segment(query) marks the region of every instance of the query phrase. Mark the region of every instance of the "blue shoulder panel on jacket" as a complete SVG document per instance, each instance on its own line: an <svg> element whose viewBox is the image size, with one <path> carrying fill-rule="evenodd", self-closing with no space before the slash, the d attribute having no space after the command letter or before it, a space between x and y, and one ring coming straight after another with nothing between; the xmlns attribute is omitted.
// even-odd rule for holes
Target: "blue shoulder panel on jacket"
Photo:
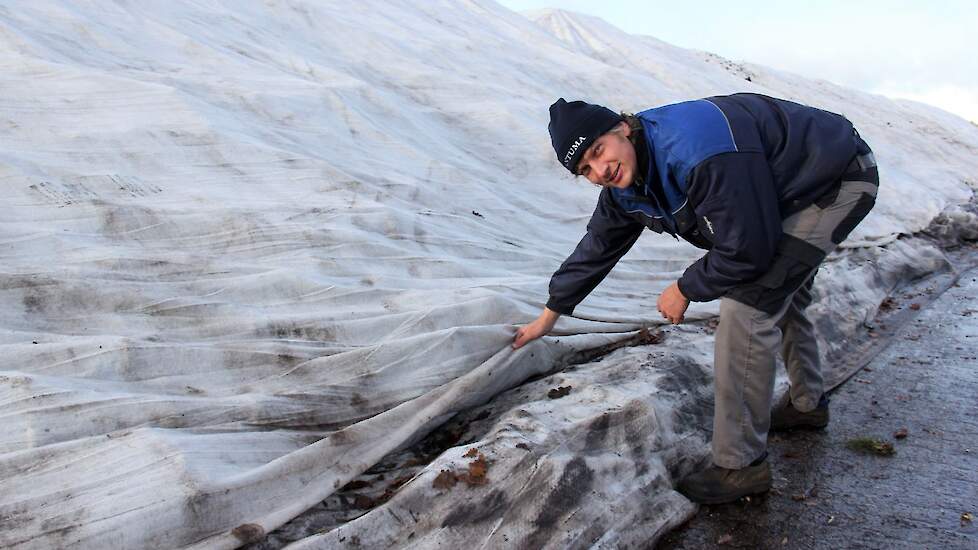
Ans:
<svg viewBox="0 0 978 550"><path fill-rule="evenodd" d="M695 100L646 110L637 114L643 124L657 174L669 203L670 210L674 212L684 205L690 171L703 161L717 154L739 151L729 122L723 112L713 103L707 100Z"/></svg>

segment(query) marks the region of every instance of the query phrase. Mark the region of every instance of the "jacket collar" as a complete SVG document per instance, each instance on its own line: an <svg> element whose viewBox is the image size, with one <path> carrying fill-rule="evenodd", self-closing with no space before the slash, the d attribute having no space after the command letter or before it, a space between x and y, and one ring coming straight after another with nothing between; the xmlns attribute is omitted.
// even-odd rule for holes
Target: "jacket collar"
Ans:
<svg viewBox="0 0 978 550"><path fill-rule="evenodd" d="M651 164L652 160L644 128L638 128L633 130L633 137L632 142L635 148L637 164L637 171L635 181L631 184L638 189L644 190L647 184L653 176Z"/></svg>

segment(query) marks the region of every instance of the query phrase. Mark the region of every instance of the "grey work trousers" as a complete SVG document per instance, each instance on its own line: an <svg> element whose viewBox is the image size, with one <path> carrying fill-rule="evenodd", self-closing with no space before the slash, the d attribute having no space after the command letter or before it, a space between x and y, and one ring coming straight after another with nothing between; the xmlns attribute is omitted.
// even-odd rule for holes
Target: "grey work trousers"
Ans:
<svg viewBox="0 0 978 550"><path fill-rule="evenodd" d="M829 194L810 206L784 220L782 243L769 271L752 283L729 293L721 300L715 347L715 409L712 447L714 464L725 468L738 469L746 466L765 453L775 379L776 358L779 342L790 384L790 400L798 411L813 411L824 391L814 327L804 312L812 299L811 289L818 266L827 254L837 246L867 214L875 203L878 187L878 174L871 153L853 161L848 172Z"/></svg>

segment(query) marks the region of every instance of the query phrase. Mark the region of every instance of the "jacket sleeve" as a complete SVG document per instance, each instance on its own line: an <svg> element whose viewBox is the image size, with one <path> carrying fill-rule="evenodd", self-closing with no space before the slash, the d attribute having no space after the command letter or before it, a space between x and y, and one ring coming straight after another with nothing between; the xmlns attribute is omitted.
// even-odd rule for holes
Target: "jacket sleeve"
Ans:
<svg viewBox="0 0 978 550"><path fill-rule="evenodd" d="M776 192L770 168L763 154L756 152L734 152L714 156L698 165L691 173L688 197L698 218L699 225L712 234L713 248L689 267L678 281L679 290L692 301L709 301L720 297L733 288L757 278L769 268L781 237L781 220Z"/></svg>
<svg viewBox="0 0 978 550"><path fill-rule="evenodd" d="M552 276L549 287L550 297L546 305L548 309L563 314L572 314L574 309L605 277L619 260L633 245L641 233L645 226L624 213L617 205L608 189L603 189L599 197L598 203L587 227L587 232L572 253Z"/></svg>

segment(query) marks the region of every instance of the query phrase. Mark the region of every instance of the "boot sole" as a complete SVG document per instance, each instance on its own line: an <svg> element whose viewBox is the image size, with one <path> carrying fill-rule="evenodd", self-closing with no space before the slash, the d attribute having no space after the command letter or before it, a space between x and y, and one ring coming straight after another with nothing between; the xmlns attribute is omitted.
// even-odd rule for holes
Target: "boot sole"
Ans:
<svg viewBox="0 0 978 550"><path fill-rule="evenodd" d="M796 413L789 415L791 419L785 419L785 423L780 425L775 425L773 413L769 430L770 432L782 432L796 430L821 430L828 426L830 419L828 408L826 406L824 409L818 410L808 413Z"/></svg>
<svg viewBox="0 0 978 550"><path fill-rule="evenodd" d="M813 431L824 430L828 425L827 421L824 423L801 423L788 426L771 426L770 431L775 432L785 432L798 430Z"/></svg>
<svg viewBox="0 0 978 550"><path fill-rule="evenodd" d="M735 496L700 497L697 495L689 495L683 494L691 501L701 504L713 505L731 503L748 496L764 494L770 491L771 486L760 488L752 488L741 492L735 493Z"/></svg>

